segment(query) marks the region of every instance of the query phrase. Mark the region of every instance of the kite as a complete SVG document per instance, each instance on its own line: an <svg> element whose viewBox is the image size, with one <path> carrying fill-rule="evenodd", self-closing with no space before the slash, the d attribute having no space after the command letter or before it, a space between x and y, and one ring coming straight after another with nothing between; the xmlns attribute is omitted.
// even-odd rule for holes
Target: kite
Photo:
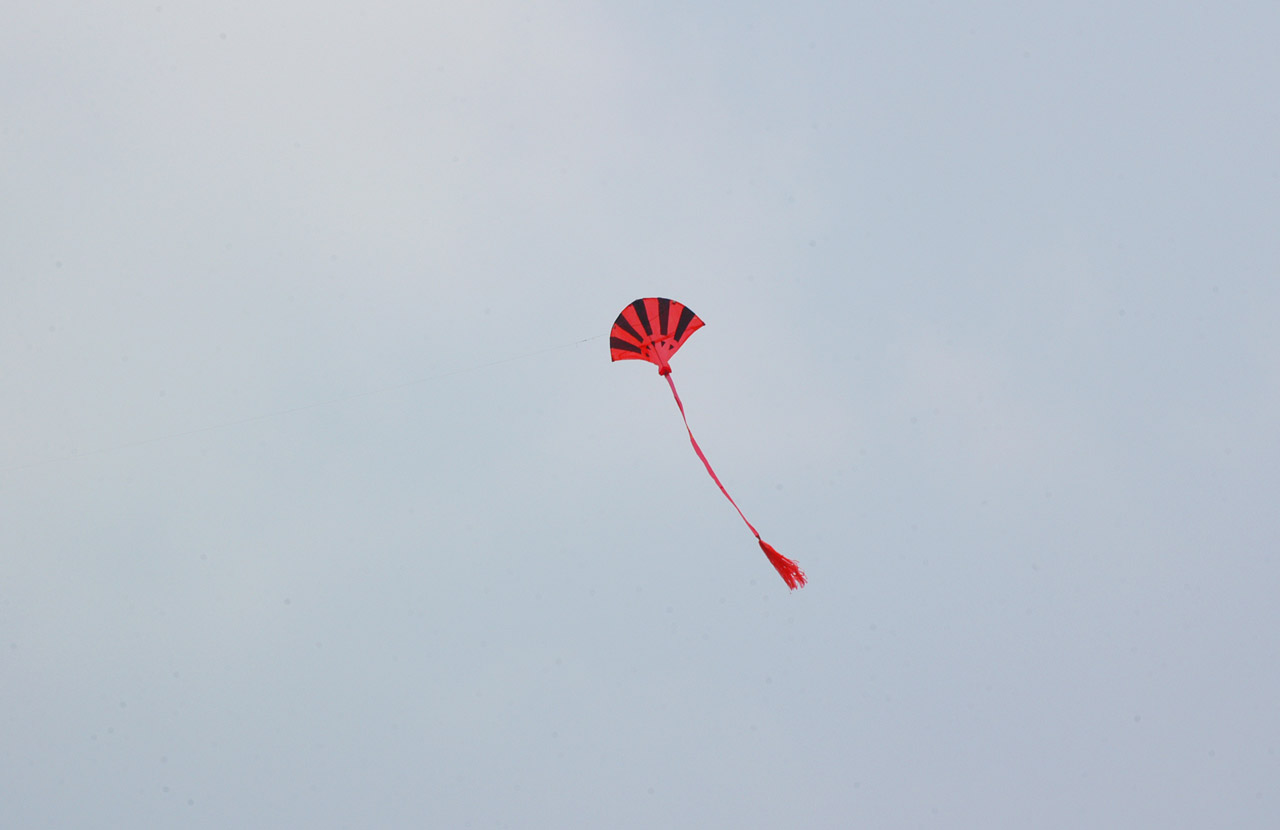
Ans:
<svg viewBox="0 0 1280 830"><path fill-rule="evenodd" d="M700 448L689 426L683 405L672 378L669 360L692 334L705 324L692 310L680 303L666 298L642 298L630 303L617 317L610 334L611 360L643 360L657 365L659 373L669 384L687 430L693 449L720 490L733 506L756 539L764 553L791 590L804 586L807 581L806 575L795 562L779 553L763 539L730 495Z"/></svg>

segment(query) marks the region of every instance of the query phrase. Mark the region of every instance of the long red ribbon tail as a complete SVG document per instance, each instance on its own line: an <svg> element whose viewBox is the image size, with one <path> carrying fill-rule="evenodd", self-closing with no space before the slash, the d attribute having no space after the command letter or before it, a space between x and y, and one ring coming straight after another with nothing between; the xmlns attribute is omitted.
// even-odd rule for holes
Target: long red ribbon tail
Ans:
<svg viewBox="0 0 1280 830"><path fill-rule="evenodd" d="M770 545L762 540L757 530L747 519L716 474L697 442L689 426L683 405L668 368L663 374L669 385L681 414L693 448L709 474L724 495L728 499L757 540L762 550L791 590L804 586L807 582L807 577L795 562L779 553Z"/></svg>

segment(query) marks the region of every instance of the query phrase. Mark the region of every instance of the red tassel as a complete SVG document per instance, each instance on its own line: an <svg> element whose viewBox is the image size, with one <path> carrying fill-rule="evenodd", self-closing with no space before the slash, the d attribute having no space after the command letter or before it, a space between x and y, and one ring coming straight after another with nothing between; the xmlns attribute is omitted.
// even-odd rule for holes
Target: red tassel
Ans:
<svg viewBox="0 0 1280 830"><path fill-rule="evenodd" d="M806 576L797 563L779 553L770 545L762 540L759 540L760 547L791 590L804 586L807 582Z"/></svg>

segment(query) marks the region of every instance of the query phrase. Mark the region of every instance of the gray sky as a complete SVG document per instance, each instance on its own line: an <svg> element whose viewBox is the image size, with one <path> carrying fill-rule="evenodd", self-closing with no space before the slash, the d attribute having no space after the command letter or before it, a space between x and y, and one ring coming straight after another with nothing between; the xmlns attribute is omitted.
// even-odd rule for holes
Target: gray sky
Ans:
<svg viewBox="0 0 1280 830"><path fill-rule="evenodd" d="M0 56L0 827L1162 827L1273 827L1280 823L1280 523L1275 506L1280 465L1280 103L1280 13L1275 4L883 4L249 3L199 5L47 2L7 8ZM692 454L672 399L651 365L610 362L603 335L626 302L654 294L682 300L706 321L673 364L694 430L720 475L764 537L807 569L810 587L790 594ZM346 397L345 401L162 440L158 438Z"/></svg>

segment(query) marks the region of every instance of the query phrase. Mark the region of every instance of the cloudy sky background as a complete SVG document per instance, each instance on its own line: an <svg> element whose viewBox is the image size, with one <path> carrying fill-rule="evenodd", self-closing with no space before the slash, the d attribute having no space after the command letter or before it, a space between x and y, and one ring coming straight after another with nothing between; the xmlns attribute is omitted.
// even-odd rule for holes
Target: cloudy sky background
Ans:
<svg viewBox="0 0 1280 830"><path fill-rule="evenodd" d="M1273 827L1280 822L1280 510L1280 155L1280 10L1272 3L1112 4L537 3L209 3L13 4L0 33L0 819L4 827ZM672 399L651 366L609 363L604 334L627 301L655 294L682 300L707 322L674 363L691 422L716 469L764 537L807 569L810 587L790 594L691 453Z"/></svg>

